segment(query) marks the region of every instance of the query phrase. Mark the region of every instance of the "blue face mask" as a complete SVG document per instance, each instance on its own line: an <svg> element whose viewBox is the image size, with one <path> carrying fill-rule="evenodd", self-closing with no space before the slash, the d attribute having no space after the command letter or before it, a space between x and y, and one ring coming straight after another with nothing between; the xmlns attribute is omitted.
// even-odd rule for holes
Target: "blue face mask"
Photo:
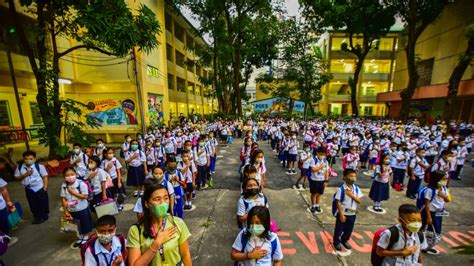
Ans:
<svg viewBox="0 0 474 266"><path fill-rule="evenodd" d="M138 150L138 145L131 145L131 149L135 151L136 150Z"/></svg>

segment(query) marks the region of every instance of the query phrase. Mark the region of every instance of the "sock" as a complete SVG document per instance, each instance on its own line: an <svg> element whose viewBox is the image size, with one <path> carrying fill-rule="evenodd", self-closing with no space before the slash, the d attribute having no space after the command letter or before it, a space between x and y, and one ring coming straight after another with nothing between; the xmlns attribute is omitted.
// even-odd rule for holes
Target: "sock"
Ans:
<svg viewBox="0 0 474 266"><path fill-rule="evenodd" d="M315 207L320 207L319 204L315 204Z"/></svg>

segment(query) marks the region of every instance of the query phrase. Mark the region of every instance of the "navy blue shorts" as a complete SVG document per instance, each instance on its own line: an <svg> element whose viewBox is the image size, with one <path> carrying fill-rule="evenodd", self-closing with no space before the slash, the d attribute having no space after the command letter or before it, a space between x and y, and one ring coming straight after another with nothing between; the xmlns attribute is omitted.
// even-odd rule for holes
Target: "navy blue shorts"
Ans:
<svg viewBox="0 0 474 266"><path fill-rule="evenodd" d="M371 158L369 161L370 164L376 164L377 158Z"/></svg>
<svg viewBox="0 0 474 266"><path fill-rule="evenodd" d="M286 159L290 162L295 162L297 159L297 155L295 154L288 154L288 159Z"/></svg>
<svg viewBox="0 0 474 266"><path fill-rule="evenodd" d="M310 193L313 194L318 194L323 195L324 193L325 188L324 185L325 181L317 181L309 180L310 188Z"/></svg>

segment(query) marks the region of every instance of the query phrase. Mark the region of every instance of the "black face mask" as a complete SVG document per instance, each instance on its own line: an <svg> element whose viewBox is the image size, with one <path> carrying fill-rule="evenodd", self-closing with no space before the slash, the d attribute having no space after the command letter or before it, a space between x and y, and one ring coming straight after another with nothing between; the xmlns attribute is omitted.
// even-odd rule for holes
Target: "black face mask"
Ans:
<svg viewBox="0 0 474 266"><path fill-rule="evenodd" d="M168 166L169 173L170 172L174 172L176 170L176 166Z"/></svg>
<svg viewBox="0 0 474 266"><path fill-rule="evenodd" d="M247 189L246 191L246 195L252 197L258 194L259 190L258 188L254 188L250 189Z"/></svg>

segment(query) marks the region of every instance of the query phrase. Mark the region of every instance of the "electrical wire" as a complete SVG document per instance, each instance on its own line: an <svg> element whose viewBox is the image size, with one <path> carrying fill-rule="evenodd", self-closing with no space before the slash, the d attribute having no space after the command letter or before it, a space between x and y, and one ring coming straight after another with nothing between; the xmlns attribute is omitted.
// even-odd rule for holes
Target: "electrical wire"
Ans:
<svg viewBox="0 0 474 266"><path fill-rule="evenodd" d="M88 58L84 56L84 57L73 55L67 54L66 57L73 59L86 61L101 62L108 62L121 59L123 59L126 57L120 57L105 59L94 59Z"/></svg>
<svg viewBox="0 0 474 266"><path fill-rule="evenodd" d="M75 64L83 65L88 66L95 66L99 67L108 66L118 65L123 64L128 62L126 61L132 60L130 59L120 62L107 64L91 64L75 62L64 58L60 58L61 60Z"/></svg>

